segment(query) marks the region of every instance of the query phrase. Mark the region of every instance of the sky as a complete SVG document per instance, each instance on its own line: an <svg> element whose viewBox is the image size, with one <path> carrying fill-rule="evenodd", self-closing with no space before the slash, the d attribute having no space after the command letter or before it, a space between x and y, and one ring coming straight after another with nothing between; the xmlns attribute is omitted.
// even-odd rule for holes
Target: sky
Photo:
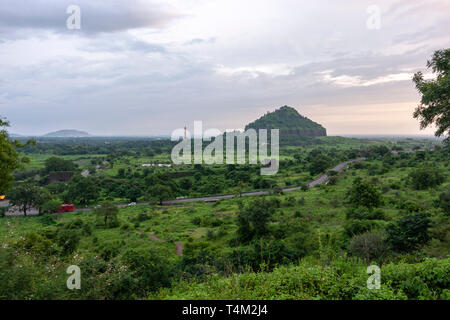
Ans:
<svg viewBox="0 0 450 320"><path fill-rule="evenodd" d="M330 135L361 134L433 134L433 128L420 130L418 121L411 116L420 99L411 79L415 71L422 71L430 79L433 75L426 67L426 62L435 50L450 47L450 0L382 1L221 0L0 0L0 115L11 122L10 132L26 135L38 135L62 129L78 129L97 135L169 135L174 129L193 126L194 121L203 121L203 128L238 129L269 111L284 105L293 106L303 115L323 125ZM73 19L77 11L67 10L70 5L79 6L80 19Z"/></svg>

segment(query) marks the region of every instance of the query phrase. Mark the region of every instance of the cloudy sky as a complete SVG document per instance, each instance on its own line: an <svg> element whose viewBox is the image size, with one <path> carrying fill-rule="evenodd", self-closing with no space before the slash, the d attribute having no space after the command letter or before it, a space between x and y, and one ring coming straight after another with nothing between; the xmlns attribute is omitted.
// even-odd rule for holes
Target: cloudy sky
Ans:
<svg viewBox="0 0 450 320"><path fill-rule="evenodd" d="M351 134L432 134L432 129L420 131L418 123L411 115L420 99L411 80L413 72L421 70L426 73L426 62L435 49L450 47L450 1L413 1L407 0L387 1L215 0L0 0L0 115L11 122L10 132L25 134L40 134L61 129L77 129L100 135L139 135L168 134L186 124L192 128L194 120L202 120L205 128L231 129L238 128L281 105L293 105L300 113L326 126L330 135ZM71 5L80 6L80 29L67 29L67 8Z"/></svg>

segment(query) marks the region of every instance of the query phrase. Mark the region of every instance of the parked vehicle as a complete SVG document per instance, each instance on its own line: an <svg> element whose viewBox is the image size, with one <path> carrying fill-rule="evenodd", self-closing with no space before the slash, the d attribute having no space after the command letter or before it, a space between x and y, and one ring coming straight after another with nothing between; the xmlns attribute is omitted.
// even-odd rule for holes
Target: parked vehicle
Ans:
<svg viewBox="0 0 450 320"><path fill-rule="evenodd" d="M138 204L136 202L132 202L127 205L129 206L134 206Z"/></svg>
<svg viewBox="0 0 450 320"><path fill-rule="evenodd" d="M63 204L63 206L62 204L58 210L58 212L73 212L75 210L75 206L72 204Z"/></svg>

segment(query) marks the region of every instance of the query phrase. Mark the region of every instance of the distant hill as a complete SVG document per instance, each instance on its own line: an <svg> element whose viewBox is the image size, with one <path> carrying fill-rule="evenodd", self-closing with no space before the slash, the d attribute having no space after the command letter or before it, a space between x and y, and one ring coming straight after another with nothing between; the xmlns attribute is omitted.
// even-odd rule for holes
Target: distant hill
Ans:
<svg viewBox="0 0 450 320"><path fill-rule="evenodd" d="M297 137L311 137L326 136L326 129L321 125L299 114L296 109L288 106L284 106L272 112L270 112L246 126L245 130L252 128L253 129L280 129L280 138L286 140L291 140Z"/></svg>
<svg viewBox="0 0 450 320"><path fill-rule="evenodd" d="M23 135L12 133L8 133L9 137L14 138L18 138L23 137Z"/></svg>
<svg viewBox="0 0 450 320"><path fill-rule="evenodd" d="M81 131L75 130L59 130L59 131L47 133L48 134L43 135L43 137L69 137L67 138L76 137L89 137L91 136L89 133Z"/></svg>

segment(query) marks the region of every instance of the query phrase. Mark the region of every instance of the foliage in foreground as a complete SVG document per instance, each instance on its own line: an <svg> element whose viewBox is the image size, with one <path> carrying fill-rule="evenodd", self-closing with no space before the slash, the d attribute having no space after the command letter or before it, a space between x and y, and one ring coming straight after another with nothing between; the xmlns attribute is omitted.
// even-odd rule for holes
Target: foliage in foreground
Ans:
<svg viewBox="0 0 450 320"><path fill-rule="evenodd" d="M421 263L414 264L402 263L385 265L381 269L381 288L369 290L366 284L369 276L366 272L367 265L351 260L338 259L329 265L319 265L304 260L299 265L291 266L284 266L274 269L271 273L266 272L235 274L225 278L213 275L206 282L200 283L182 281L174 285L172 289L163 289L157 294L148 298L155 299L242 299L246 300L259 299L400 299L450 299L450 280L448 276L450 272L450 259L441 260L433 259L427 259Z"/></svg>

